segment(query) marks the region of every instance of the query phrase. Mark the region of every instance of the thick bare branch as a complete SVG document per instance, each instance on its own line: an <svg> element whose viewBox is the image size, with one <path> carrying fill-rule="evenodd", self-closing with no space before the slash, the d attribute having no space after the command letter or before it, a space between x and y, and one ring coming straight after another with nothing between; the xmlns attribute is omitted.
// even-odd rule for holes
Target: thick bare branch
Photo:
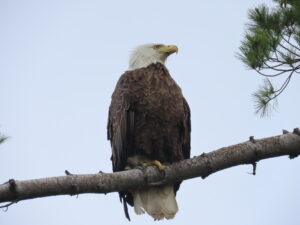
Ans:
<svg viewBox="0 0 300 225"><path fill-rule="evenodd" d="M254 139L254 137L245 142L227 147L208 153L203 153L202 155L167 166L163 172L154 167L150 167L143 169L135 169L122 172L79 175L69 174L65 176L37 179L21 181L17 181L12 179L8 182L0 185L0 202L17 202L21 200L58 195L75 195L85 193L106 193L139 188L147 186L154 186L197 177L204 178L211 174L224 169L239 165L246 164L256 165L256 162L263 159L287 155L293 158L300 154L300 134L299 129L295 129L292 133L285 132L284 134L277 136L261 139Z"/></svg>

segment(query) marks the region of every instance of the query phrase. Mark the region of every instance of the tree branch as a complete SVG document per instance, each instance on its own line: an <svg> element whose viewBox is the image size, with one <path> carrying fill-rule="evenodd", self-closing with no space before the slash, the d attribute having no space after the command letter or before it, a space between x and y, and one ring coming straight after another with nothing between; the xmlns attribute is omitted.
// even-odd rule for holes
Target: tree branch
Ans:
<svg viewBox="0 0 300 225"><path fill-rule="evenodd" d="M284 73L286 73L286 71L283 71L279 73L271 75L270 74L266 74L262 72L258 69L255 68L256 72L263 76L268 77L274 77L279 76Z"/></svg>
<svg viewBox="0 0 300 225"><path fill-rule="evenodd" d="M297 50L300 51L300 48L297 46L291 43L289 39L288 41L284 36L285 35L281 35L281 37L282 37L284 41ZM289 38L290 40L290 35Z"/></svg>
<svg viewBox="0 0 300 225"><path fill-rule="evenodd" d="M294 52L290 49L283 45L284 44L279 43L279 47L280 46L287 51L293 55L295 55L299 57L300 57L300 55L295 52Z"/></svg>
<svg viewBox="0 0 300 225"><path fill-rule="evenodd" d="M224 169L244 164L249 164L256 165L256 162L263 159L287 155L291 158L297 157L300 153L300 132L297 127L293 133L283 132L285 134L262 139L255 139L252 136L248 141L227 147L208 153L204 153L199 156L166 166L162 173L155 167L148 167L144 169L134 169L126 171L113 173L106 173L79 175L69 174L65 176L37 179L21 181L17 181L12 179L8 182L0 185L0 202L12 202L1 207L4 208L21 200L58 195L75 195L85 193L107 193L144 187L149 186L156 186L197 177L204 178L211 174Z"/></svg>

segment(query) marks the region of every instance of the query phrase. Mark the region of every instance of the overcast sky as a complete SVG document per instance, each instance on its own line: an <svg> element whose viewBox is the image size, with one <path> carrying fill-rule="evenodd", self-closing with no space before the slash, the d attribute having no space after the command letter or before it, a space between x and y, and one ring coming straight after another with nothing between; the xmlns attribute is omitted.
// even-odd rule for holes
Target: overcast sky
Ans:
<svg viewBox="0 0 300 225"><path fill-rule="evenodd" d="M26 0L0 0L0 131L11 138L0 147L0 184L11 178L20 180L63 175L66 168L73 173L96 173L100 170L111 172L110 146L106 138L106 123L111 94L119 77L128 67L129 54L135 46L146 43L176 44L179 48L179 54L170 56L167 63L170 73L180 86L191 108L192 116L192 156L244 141L250 136L261 138L280 134L282 129L291 130L299 125L299 77L294 77L288 88L279 99L279 109L269 117L263 119L255 115L251 95L264 81L255 72L247 69L235 56L244 33L248 9L263 3L271 5L271 1L246 0L234 1L173 1L169 0L133 1L108 1ZM216 173L203 180L199 178L185 181L178 192L177 199L180 210L175 219L156 223L161 224L246 225L282 224L299 225L300 194L299 159L289 160L287 156L258 162L257 176L248 175L252 169L250 165L236 167ZM22 201L10 207L7 212L0 211L0 225L35 225L130 224L126 220L117 193L107 195L87 194L77 197L61 196ZM147 215L137 216L130 207L131 224L154 224L153 220Z"/></svg>

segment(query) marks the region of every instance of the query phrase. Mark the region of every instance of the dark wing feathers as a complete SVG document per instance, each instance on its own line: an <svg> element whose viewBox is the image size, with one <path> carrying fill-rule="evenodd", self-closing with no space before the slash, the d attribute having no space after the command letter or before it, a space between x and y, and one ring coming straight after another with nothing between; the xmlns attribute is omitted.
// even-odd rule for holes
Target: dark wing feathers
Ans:
<svg viewBox="0 0 300 225"><path fill-rule="evenodd" d="M191 150L190 142L191 124L191 120L190 109L188 104L184 97L183 99L184 110L184 114L182 128L181 134L182 136L182 148L184 159L186 159L190 158L190 148ZM176 194L182 182L178 182L174 183L174 188L175 194Z"/></svg>
<svg viewBox="0 0 300 225"><path fill-rule="evenodd" d="M112 99L112 102L109 113L108 128L108 139L111 140L112 150L112 154L113 172L124 170L130 149L132 145L132 141L134 126L134 112L130 108L130 103L129 98L126 94L126 88L123 88L122 85L125 82L118 82L116 90Z"/></svg>
<svg viewBox="0 0 300 225"><path fill-rule="evenodd" d="M111 158L113 166L113 171L115 172L124 170L126 165L129 154L132 144L134 128L134 112L131 107L130 98L128 94L128 87L130 80L127 79L126 74L123 74L119 80L117 84L114 92L112 97L112 101L109 110L109 115L107 128L108 132L107 138L111 141L112 152L112 156ZM128 192L124 191L119 193L120 201L123 202L125 217L130 221L127 204L133 205L133 196Z"/></svg>
<svg viewBox="0 0 300 225"><path fill-rule="evenodd" d="M186 159L190 158L190 142L191 124L191 119L190 109L188 104L185 98L183 98L184 106L184 118L183 125L184 129L183 136L183 150L184 158Z"/></svg>

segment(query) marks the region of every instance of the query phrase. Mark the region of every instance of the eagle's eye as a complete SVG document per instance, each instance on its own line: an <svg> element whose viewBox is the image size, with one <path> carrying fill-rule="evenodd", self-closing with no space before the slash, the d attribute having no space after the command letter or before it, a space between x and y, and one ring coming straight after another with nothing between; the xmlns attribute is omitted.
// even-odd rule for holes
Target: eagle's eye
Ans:
<svg viewBox="0 0 300 225"><path fill-rule="evenodd" d="M157 49L163 46L162 44L156 44L158 45L154 45L153 48L156 49Z"/></svg>

